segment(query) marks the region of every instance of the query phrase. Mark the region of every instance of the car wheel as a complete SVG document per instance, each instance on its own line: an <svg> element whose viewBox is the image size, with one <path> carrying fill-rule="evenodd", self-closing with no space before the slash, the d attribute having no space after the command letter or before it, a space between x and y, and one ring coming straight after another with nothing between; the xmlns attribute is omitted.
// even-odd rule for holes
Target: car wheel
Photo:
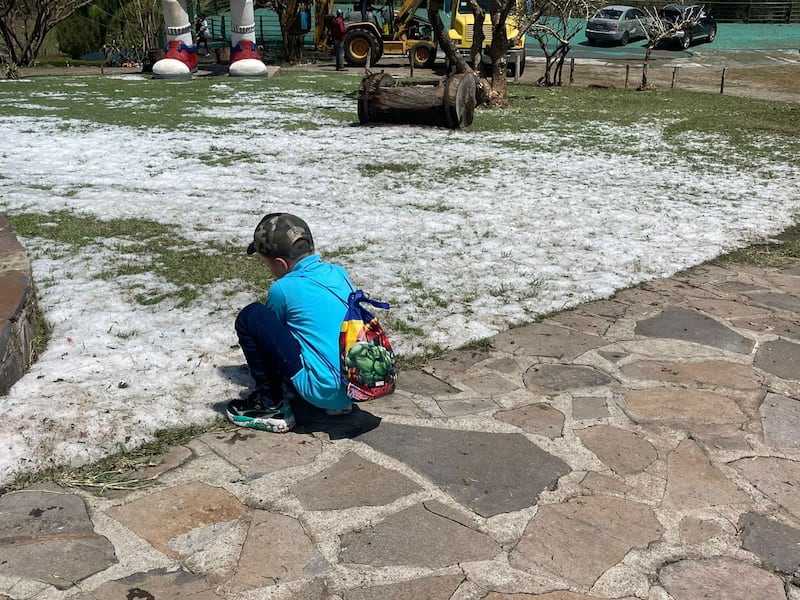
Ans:
<svg viewBox="0 0 800 600"><path fill-rule="evenodd" d="M628 31L624 31L620 39L620 44L623 46L627 45L630 39L630 36Z"/></svg>
<svg viewBox="0 0 800 600"><path fill-rule="evenodd" d="M709 32L708 37L708 41L709 43L713 42L715 38L717 33L717 29L714 25Z"/></svg>
<svg viewBox="0 0 800 600"><path fill-rule="evenodd" d="M689 48L691 44L692 40L692 38L691 34L687 31L686 32L685 30L684 35L681 39L681 46L684 50Z"/></svg>

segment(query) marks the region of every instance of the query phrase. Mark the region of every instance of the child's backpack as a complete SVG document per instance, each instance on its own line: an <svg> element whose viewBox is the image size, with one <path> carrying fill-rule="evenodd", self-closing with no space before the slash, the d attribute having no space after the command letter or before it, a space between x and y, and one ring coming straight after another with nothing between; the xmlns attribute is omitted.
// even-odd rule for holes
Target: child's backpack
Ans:
<svg viewBox="0 0 800 600"><path fill-rule="evenodd" d="M363 290L357 290L348 295L347 310L340 331L340 358L342 377L346 385L348 397L355 401L366 401L385 396L394 392L396 386L397 372L396 358L389 341L378 319L361 305L365 303L386 310L391 307L388 303L372 300Z"/></svg>

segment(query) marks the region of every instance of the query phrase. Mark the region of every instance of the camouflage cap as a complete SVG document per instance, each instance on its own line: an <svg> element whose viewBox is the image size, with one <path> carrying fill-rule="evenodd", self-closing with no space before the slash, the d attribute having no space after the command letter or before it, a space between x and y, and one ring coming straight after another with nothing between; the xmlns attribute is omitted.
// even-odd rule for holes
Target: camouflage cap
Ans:
<svg viewBox="0 0 800 600"><path fill-rule="evenodd" d="M247 248L247 254L250 255L257 252L270 258L277 258L294 259L314 251L314 242L309 228L305 221L296 216L286 213L269 213L261 220L254 232L253 241Z"/></svg>

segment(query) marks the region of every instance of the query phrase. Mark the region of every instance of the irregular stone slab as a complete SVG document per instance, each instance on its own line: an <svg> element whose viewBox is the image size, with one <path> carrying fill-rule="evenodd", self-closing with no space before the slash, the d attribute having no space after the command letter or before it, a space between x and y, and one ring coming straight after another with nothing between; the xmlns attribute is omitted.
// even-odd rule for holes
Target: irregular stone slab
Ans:
<svg viewBox="0 0 800 600"><path fill-rule="evenodd" d="M696 517L689 516L681 520L679 528L680 532L680 538L684 543L692 545L699 545L713 538L727 533L731 534L734 532L727 532L719 523Z"/></svg>
<svg viewBox="0 0 800 600"><path fill-rule="evenodd" d="M607 318L585 314L581 314L576 311L566 311L552 318L544 321L546 323L551 322L575 329L584 333L594 335L603 336L615 321Z"/></svg>
<svg viewBox="0 0 800 600"><path fill-rule="evenodd" d="M11 577L24 577L52 585L60 589L66 589L117 562L113 546L106 538L95 533L84 502L80 497L53 483L43 483L0 497L0 575Z"/></svg>
<svg viewBox="0 0 800 600"><path fill-rule="evenodd" d="M437 405L445 417L454 417L464 415L468 415L497 409L498 405L490 397L468 398L462 398L444 397L436 400Z"/></svg>
<svg viewBox="0 0 800 600"><path fill-rule="evenodd" d="M635 287L622 290L616 294L615 299L621 302L634 306L658 306L664 303L664 299L661 294L639 287ZM682 284L675 284L680 286L682 290L686 290L686 286ZM649 286L657 284L657 281L646 284ZM683 291L681 295L687 295Z"/></svg>
<svg viewBox="0 0 800 600"><path fill-rule="evenodd" d="M239 428L232 432L215 432L203 434L199 439L210 447L217 454L236 467L249 479L254 479L263 475L290 467L311 463L322 450L322 441L309 436L291 432L284 435L270 435L259 431Z"/></svg>
<svg viewBox="0 0 800 600"><path fill-rule="evenodd" d="M458 389L436 377L418 370L403 371L398 378L397 389L414 394L428 396L436 396L444 394L450 394L461 393Z"/></svg>
<svg viewBox="0 0 800 600"><path fill-rule="evenodd" d="M220 600L220 595L214 592L211 586L202 575L192 573L182 568L172 571L162 568L141 573L137 573L124 578L104 583L93 591L80 593L69 598L76 600L109 600L113 599L138 600L153 600L163 598L173 600Z"/></svg>
<svg viewBox="0 0 800 600"><path fill-rule="evenodd" d="M573 399L572 406L572 414L574 419L601 419L609 416L609 412L604 398L579 397Z"/></svg>
<svg viewBox="0 0 800 600"><path fill-rule="evenodd" d="M241 518L245 512L243 505L230 493L220 488L209 486L199 481L195 481L149 494L129 503L109 508L106 514L123 524L163 553L173 558L185 558L182 554L171 548L170 541L197 528Z"/></svg>
<svg viewBox="0 0 800 600"><path fill-rule="evenodd" d="M727 319L740 318L754 318L763 317L770 314L770 311L763 308L755 307L740 301L726 300L722 300L718 298L692 298L690 302L692 308L714 316Z"/></svg>
<svg viewBox="0 0 800 600"><path fill-rule="evenodd" d="M710 449L716 450L735 451L739 452L746 451L751 451L752 447L747 440L740 435L732 437L709 435L711 436L699 435L694 437L706 447Z"/></svg>
<svg viewBox="0 0 800 600"><path fill-rule="evenodd" d="M739 328L760 332L769 332L782 337L787 337L793 339L800 339L800 324L771 316L763 319L745 319L732 321L734 325Z"/></svg>
<svg viewBox="0 0 800 600"><path fill-rule="evenodd" d="M383 423L381 427L355 438L398 460L426 477L456 500L483 516L487 517L536 505L539 494L546 489L553 489L560 477L570 472L568 465L561 459L542 450L521 434L507 434L451 430Z"/></svg>
<svg viewBox="0 0 800 600"><path fill-rule="evenodd" d="M464 523L462 518L444 505L436 501L431 501L401 511L372 526L340 536L341 544L340 562L378 566L405 565L431 568L435 569L466 561L492 560L500 551L502 547L489 537L472 529Z"/></svg>
<svg viewBox="0 0 800 600"><path fill-rule="evenodd" d="M616 321L617 318L623 316L629 307L625 304L614 300L599 300L589 302L582 304L576 309L583 313L611 318Z"/></svg>
<svg viewBox="0 0 800 600"><path fill-rule="evenodd" d="M607 374L590 367L576 365L542 364L530 367L525 373L523 377L526 388L535 393L554 395L571 389L604 386L618 382Z"/></svg>
<svg viewBox="0 0 800 600"><path fill-rule="evenodd" d="M759 409L761 417L765 443L772 448L800 448L800 401L770 392L766 396Z"/></svg>
<svg viewBox="0 0 800 600"><path fill-rule="evenodd" d="M633 488L620 480L610 476L594 472L589 472L580 483L587 489L596 492L600 495L614 494L624 495Z"/></svg>
<svg viewBox="0 0 800 600"><path fill-rule="evenodd" d="M396 416L394 415L417 417L430 417L429 413L418 406L410 399L400 394L395 394L384 401L376 401L370 402L369 410L378 417Z"/></svg>
<svg viewBox="0 0 800 600"><path fill-rule="evenodd" d="M782 582L777 576L743 562L727 558L713 558L702 560L682 560L664 567L659 574L660 582L670 595L676 600L786 600Z"/></svg>
<svg viewBox="0 0 800 600"><path fill-rule="evenodd" d="M411 580L393 584L348 590L343 595L343 600L402 600L447 599L452 598L455 591L464 580L463 575L452 575Z"/></svg>
<svg viewBox="0 0 800 600"><path fill-rule="evenodd" d="M622 359L628 356L628 354L624 352L616 351L605 351L601 350L597 353L608 361L612 363L617 363Z"/></svg>
<svg viewBox="0 0 800 600"><path fill-rule="evenodd" d="M0 497L0 544L6 545L18 542L26 543L47 537L57 535L80 537L94 535L94 530L83 500L54 483L49 482L34 485L20 491L7 494Z"/></svg>
<svg viewBox="0 0 800 600"><path fill-rule="evenodd" d="M763 286L741 281L724 281L713 285L713 287L723 292L736 294L737 293L759 290L767 290Z"/></svg>
<svg viewBox="0 0 800 600"><path fill-rule="evenodd" d="M750 502L751 498L744 493L720 471L712 466L703 452L693 440L686 438L667 458L667 484L662 507L681 510Z"/></svg>
<svg viewBox="0 0 800 600"><path fill-rule="evenodd" d="M754 364L755 366L784 379L798 381L800 381L800 344L796 344L782 339L772 341L761 344L754 358Z"/></svg>
<svg viewBox="0 0 800 600"><path fill-rule="evenodd" d="M296 580L301 578L318 576L332 570L331 566L316 548L297 519L278 513L263 511L254 511L253 518L241 553L236 572L230 584L231 591L239 592Z"/></svg>
<svg viewBox="0 0 800 600"><path fill-rule="evenodd" d="M800 276L800 265L795 266L780 270L779 273L784 276L789 276L796 277Z"/></svg>
<svg viewBox="0 0 800 600"><path fill-rule="evenodd" d="M648 337L676 339L714 347L724 350L744 354L749 354L754 346L754 342L742 336L711 318L695 311L672 307L667 307L659 316L639 321L636 325L634 334Z"/></svg>
<svg viewBox="0 0 800 600"><path fill-rule="evenodd" d="M540 323L511 329L503 332L492 338L493 346L499 350L521 356L546 356L566 360L571 360L592 349L602 346L607 343L603 338L578 332L568 328Z"/></svg>
<svg viewBox="0 0 800 600"><path fill-rule="evenodd" d="M747 297L760 304L774 308L791 312L800 313L800 298L793 294L784 294L769 292L764 293L755 293L747 294Z"/></svg>
<svg viewBox="0 0 800 600"><path fill-rule="evenodd" d="M770 285L784 293L797 296L800 296L800 278L794 273L783 271L776 275L774 272L768 274L765 278Z"/></svg>
<svg viewBox="0 0 800 600"><path fill-rule="evenodd" d="M622 365L621 370L624 375L633 379L658 381L685 384L697 387L702 386L714 386L740 390L749 390L760 389L763 377L751 367L746 365L716 360L693 362L681 362L644 360Z"/></svg>
<svg viewBox="0 0 800 600"><path fill-rule="evenodd" d="M800 496L797 483L800 479L800 463L792 460L772 457L754 457L739 459L728 464L734 468L756 488L788 511L796 518L800 518Z"/></svg>
<svg viewBox="0 0 800 600"><path fill-rule="evenodd" d="M739 525L742 530L742 547L761 558L766 568L796 577L800 576L800 530L770 519L765 516L754 513L745 513L740 516Z"/></svg>
<svg viewBox="0 0 800 600"><path fill-rule="evenodd" d="M577 586L588 588L608 569L617 564L633 547L643 548L661 537L663 529L651 508L646 505L619 498L604 496L588 496L575 498L561 504L541 506L538 512L528 525L519 543L509 555L509 563L520 570L535 573L539 564Z"/></svg>
<svg viewBox="0 0 800 600"><path fill-rule="evenodd" d="M426 364L426 371L435 375L433 376L446 378L454 376L462 376L478 363L488 359L490 356L490 350L486 347L475 348L455 350L447 353L443 358L432 360ZM402 378L405 378L406 371L402 371Z"/></svg>
<svg viewBox="0 0 800 600"><path fill-rule="evenodd" d="M603 424L576 431L576 434L586 447L592 452L605 464L619 474L631 474L641 472L657 458L657 452L654 446L637 434L611 426Z"/></svg>
<svg viewBox="0 0 800 600"><path fill-rule="evenodd" d="M520 368L519 362L512 358L508 357L505 357L492 361L486 364L486 368L502 373L511 374L519 372Z"/></svg>
<svg viewBox="0 0 800 600"><path fill-rule="evenodd" d="M464 377L462 381L476 392L489 396L495 396L504 394L510 392L519 388L519 386L513 383L504 377L493 373L483 373L477 375Z"/></svg>
<svg viewBox="0 0 800 600"><path fill-rule="evenodd" d="M655 423L687 428L705 425L731 424L738 425L747 422L747 417L735 402L727 397L709 392L679 388L654 388L639 390L625 390L626 412L633 421L639 423Z"/></svg>
<svg viewBox="0 0 800 600"><path fill-rule="evenodd" d="M497 411L494 415L496 419L512 424L530 433L556 439L562 435L565 418L561 412L546 403L536 403L513 409Z"/></svg>
<svg viewBox="0 0 800 600"><path fill-rule="evenodd" d="M420 491L420 487L402 474L380 466L361 457L357 453L349 452L339 461L315 475L299 482L289 489L296 496L306 510L334 510L362 506L376 506L388 504L403 496Z"/></svg>

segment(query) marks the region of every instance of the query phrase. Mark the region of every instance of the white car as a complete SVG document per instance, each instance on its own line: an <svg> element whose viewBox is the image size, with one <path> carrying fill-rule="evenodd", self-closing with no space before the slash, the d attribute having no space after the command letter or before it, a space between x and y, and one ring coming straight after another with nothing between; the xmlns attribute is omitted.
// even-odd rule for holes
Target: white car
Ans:
<svg viewBox="0 0 800 600"><path fill-rule="evenodd" d="M645 38L652 21L641 9L623 5L612 5L603 8L587 21L585 34L589 43L593 44L597 42L615 42L625 46L631 40Z"/></svg>

